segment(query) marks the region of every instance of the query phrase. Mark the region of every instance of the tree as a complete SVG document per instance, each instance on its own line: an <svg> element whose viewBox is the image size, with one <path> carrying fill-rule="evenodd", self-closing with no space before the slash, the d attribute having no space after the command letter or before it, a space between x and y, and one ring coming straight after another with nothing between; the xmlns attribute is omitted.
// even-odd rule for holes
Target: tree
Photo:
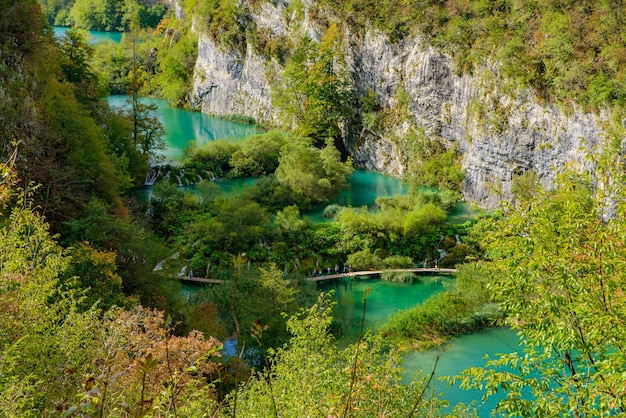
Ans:
<svg viewBox="0 0 626 418"><path fill-rule="evenodd" d="M402 369L398 365L398 352L385 349L381 339L369 335L343 350L336 346L328 330L332 320L328 295L322 294L313 306L302 310L287 321L287 326L293 337L285 347L269 351L268 367L257 373L253 379L239 390L239 396L230 398L231 409L236 401L238 411L243 411L242 416L345 416L354 417L387 416L409 417L416 416L433 416L439 409L442 403L424 394L428 385L425 377L418 378L409 385L400 384Z"/></svg>
<svg viewBox="0 0 626 418"><path fill-rule="evenodd" d="M170 39L165 38L159 53L160 72L156 77L156 84L160 87L162 97L169 101L172 105L179 106L185 103L192 79L194 66L196 61L197 53L197 41L190 35L184 32L180 32L176 30Z"/></svg>
<svg viewBox="0 0 626 418"><path fill-rule="evenodd" d="M83 28L91 30L108 31L119 30L121 26L121 10L118 6L119 1L113 0L78 0L73 3L70 13L71 18L76 25Z"/></svg>
<svg viewBox="0 0 626 418"><path fill-rule="evenodd" d="M69 286L68 277L75 277L78 282L109 280L113 263L109 254L83 246L72 251L73 259L67 256L66 251L50 236L48 224L26 204L13 209L10 217L0 218L0 319L0 416L38 417L57 413L108 416L126 415L139 416L157 411L174 411L199 393L210 395L205 377L216 369L210 358L218 356L219 342L212 338L205 338L201 333L193 332L186 336L173 336L173 326L161 312L136 306L129 310L115 308L105 312L86 305L89 299L79 287ZM211 396L203 401L211 403Z"/></svg>
<svg viewBox="0 0 626 418"><path fill-rule="evenodd" d="M503 389L507 396L498 403L498 412L518 416L602 416L625 414L624 377L626 358L623 345L626 340L626 297L623 290L626 283L626 269L625 224L623 200L619 201L618 215L604 220L607 208L601 189L594 189L592 182L585 175L570 175L559 178L557 189L550 192L542 191L500 221L495 222L486 242L491 262L481 265L490 276L488 285L494 299L508 317L507 324L517 331L523 342L523 354L513 353L490 361L486 368L470 368L459 378L464 386L486 387L488 396Z"/></svg>
<svg viewBox="0 0 626 418"><path fill-rule="evenodd" d="M342 188L347 184L346 176L353 171L350 162L342 163L338 152L333 145L328 145L323 150L319 150L301 140L283 147L276 172L277 179L310 202L314 203L327 201Z"/></svg>
<svg viewBox="0 0 626 418"><path fill-rule="evenodd" d="M122 278L116 273L116 253L97 250L83 242L69 249L68 253L71 260L70 266L61 276L61 280L64 284L65 289L76 289L83 292L85 296L80 301L78 305L80 309L87 310L96 305L102 309L109 309L114 306L125 306L129 301L125 300L122 290Z"/></svg>
<svg viewBox="0 0 626 418"><path fill-rule="evenodd" d="M285 67L282 80L273 93L273 102L278 110L283 113L283 120L287 121L299 136L312 138L318 145L323 144L329 139L335 139L341 137L341 127L351 116L352 93L350 89L348 72L342 66L340 55L341 48L340 33L336 25L332 25L323 36L319 44L306 37L302 40L300 45Z"/></svg>
<svg viewBox="0 0 626 418"><path fill-rule="evenodd" d="M125 156L128 160L128 172L131 173L135 184L143 184L150 165L162 159L160 151L165 149L165 143L163 139L165 132L163 126L156 116L157 110L157 105L143 103L136 94L132 94L127 101L127 105L120 113L130 122L131 128L130 132L124 136L124 131L120 131L121 135L114 138L116 142L114 148L118 156ZM117 125L123 130L123 125Z"/></svg>
<svg viewBox="0 0 626 418"><path fill-rule="evenodd" d="M60 64L61 68L65 75L67 80L73 83L94 79L94 75L90 69L89 61L91 60L93 53L93 48L88 44L86 32L73 28L64 33L59 42L59 47L64 59Z"/></svg>

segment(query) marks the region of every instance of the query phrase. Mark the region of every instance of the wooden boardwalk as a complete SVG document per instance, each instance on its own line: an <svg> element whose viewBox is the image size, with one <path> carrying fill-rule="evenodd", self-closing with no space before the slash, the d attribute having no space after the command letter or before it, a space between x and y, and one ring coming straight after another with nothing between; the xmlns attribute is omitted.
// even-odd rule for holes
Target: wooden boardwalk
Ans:
<svg viewBox="0 0 626 418"><path fill-rule="evenodd" d="M334 274L312 277L308 277L307 280L317 282L346 278L352 278L360 276L377 276L385 272L408 272L425 275L445 274L450 275L454 275L457 271L456 269L442 268L412 268L410 269L393 269L364 271L356 271L345 273ZM178 279L182 282L201 285L210 284L220 284L226 281L225 280L205 278L189 276L179 276Z"/></svg>
<svg viewBox="0 0 626 418"><path fill-rule="evenodd" d="M361 271L357 271L345 273L325 275L306 278L309 280L316 282L343 278L346 277L369 276L376 276L381 274L384 272L409 272L419 274L428 274L432 275L437 274L443 274L452 275L456 273L457 269L441 268L412 268L408 269L389 269L383 270Z"/></svg>

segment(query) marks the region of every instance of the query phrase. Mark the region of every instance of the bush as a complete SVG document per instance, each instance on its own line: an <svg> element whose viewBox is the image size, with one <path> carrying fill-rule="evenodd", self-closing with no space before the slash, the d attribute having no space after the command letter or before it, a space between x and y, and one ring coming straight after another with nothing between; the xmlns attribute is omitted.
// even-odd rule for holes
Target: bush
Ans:
<svg viewBox="0 0 626 418"><path fill-rule="evenodd" d="M393 282L408 283L412 283L416 278L415 274L408 272L400 272L386 271L381 274L381 279L386 281Z"/></svg>
<svg viewBox="0 0 626 418"><path fill-rule="evenodd" d="M352 266L355 270L372 269L377 269L382 267L382 260L376 254L371 252L371 250L367 248L363 250L349 255L347 259L347 264Z"/></svg>
<svg viewBox="0 0 626 418"><path fill-rule="evenodd" d="M406 256L394 255L388 257L383 260L383 266L386 268L409 268L414 265L412 257Z"/></svg>
<svg viewBox="0 0 626 418"><path fill-rule="evenodd" d="M323 211L323 217L326 218L334 218L343 208L343 206L336 204L332 204L327 206L326 206Z"/></svg>

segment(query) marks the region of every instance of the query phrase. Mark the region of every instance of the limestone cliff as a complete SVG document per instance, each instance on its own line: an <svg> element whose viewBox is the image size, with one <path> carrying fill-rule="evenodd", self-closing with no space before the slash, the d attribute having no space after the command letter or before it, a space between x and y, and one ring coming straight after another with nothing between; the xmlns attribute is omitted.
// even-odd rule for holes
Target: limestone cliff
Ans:
<svg viewBox="0 0 626 418"><path fill-rule="evenodd" d="M595 167L586 159L590 152L598 152L601 147L603 133L602 124L606 117L585 113L578 109L567 114L553 106L542 106L530 91L507 93L500 88L497 69L485 67L475 76L455 75L451 58L425 44L419 39L407 40L398 45L392 45L382 36L369 33L361 44L350 45L347 49L352 65L356 88L362 93L369 89L374 90L384 106L392 107L397 106L393 95L401 85L411 98L408 107L409 119L400 126L391 127L385 136L368 134L350 148L357 161L372 169L382 170L400 176L408 162L403 159L402 143L394 140L410 129L422 129L426 135L440 138L449 143L458 143L463 155L463 164L466 174L463 190L467 200L476 202L485 207L494 208L501 199L509 199L512 176L530 170L536 171L543 185L549 187L554 181L556 172L570 163L579 170L591 170Z"/></svg>
<svg viewBox="0 0 626 418"><path fill-rule="evenodd" d="M506 91L499 79L497 66L486 65L471 75L456 75L450 57L426 44L421 38L415 37L393 44L381 34L370 32L363 37L346 35L344 45L346 59L352 76L354 90L358 96L374 90L379 106L388 109L398 108L397 92L400 88L410 97L403 110L405 117L395 126L387 126L384 130L372 131L365 129L347 134L345 140L346 149L358 164L370 169L398 176L402 175L410 162L406 156L404 137L408 132L418 131L451 145L457 143L463 155L463 166L466 172L463 190L466 199L488 208L496 207L501 199L509 199L512 176L532 169L537 173L543 185L548 187L554 182L556 171L570 164L581 170L593 170L595 166L586 158L590 152L598 153L602 146L603 128L608 116L586 113L579 109L565 111L552 105L542 105L531 91ZM269 124L277 121L272 108L270 79L280 75L280 68L276 63L261 56L249 45L245 53L222 49L205 35L200 35L193 93L195 104L205 112L218 115L243 114ZM298 25L297 29L290 28L284 21L285 2L265 3L253 16L256 25L275 34L284 34L296 29L315 35L311 24Z"/></svg>

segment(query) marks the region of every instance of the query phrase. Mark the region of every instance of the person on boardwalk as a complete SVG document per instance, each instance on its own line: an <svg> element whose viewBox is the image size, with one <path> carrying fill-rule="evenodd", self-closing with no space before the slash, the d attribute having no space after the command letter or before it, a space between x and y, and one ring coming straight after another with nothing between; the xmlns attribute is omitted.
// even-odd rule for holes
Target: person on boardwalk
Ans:
<svg viewBox="0 0 626 418"><path fill-rule="evenodd" d="M337 263L335 266L335 274L339 274L339 266Z"/></svg>

